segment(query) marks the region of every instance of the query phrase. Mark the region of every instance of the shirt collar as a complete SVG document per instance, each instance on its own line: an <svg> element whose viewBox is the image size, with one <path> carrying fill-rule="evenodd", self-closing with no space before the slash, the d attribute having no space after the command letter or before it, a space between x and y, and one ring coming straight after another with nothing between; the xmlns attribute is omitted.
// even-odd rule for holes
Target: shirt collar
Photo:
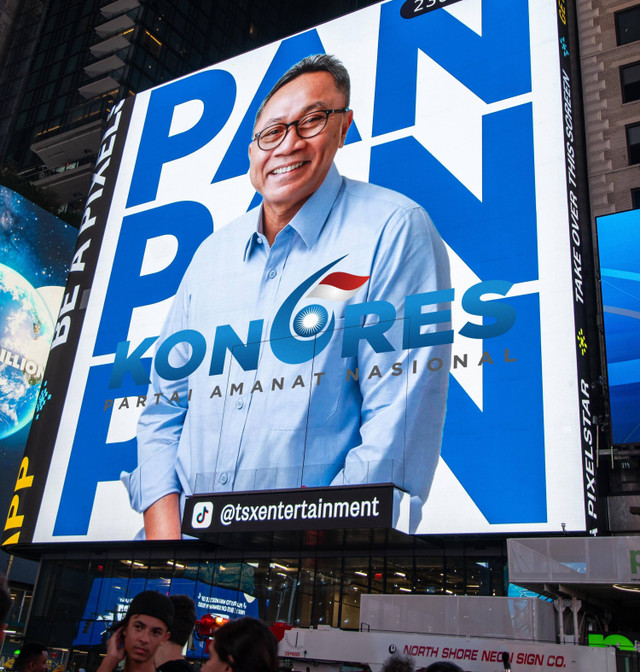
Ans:
<svg viewBox="0 0 640 672"><path fill-rule="evenodd" d="M299 235L309 250L312 248L320 234L336 199L342 183L342 179L335 165L332 164L323 183L309 199L294 217L289 224Z"/></svg>
<svg viewBox="0 0 640 672"><path fill-rule="evenodd" d="M265 244L264 242L260 243L259 240L265 241L264 236L262 233L262 226L261 222L262 218L262 204L247 212L246 216L249 220L250 226L248 233L248 237L243 254L243 261L246 261L251 255L254 249L259 245Z"/></svg>
<svg viewBox="0 0 640 672"><path fill-rule="evenodd" d="M296 231L308 249L312 248L318 238L336 199L342 184L342 177L333 163L322 185L317 189L294 217L288 225ZM262 235L262 206L259 206L246 215L252 215L253 225L244 252L243 260L247 260L258 243L258 237Z"/></svg>

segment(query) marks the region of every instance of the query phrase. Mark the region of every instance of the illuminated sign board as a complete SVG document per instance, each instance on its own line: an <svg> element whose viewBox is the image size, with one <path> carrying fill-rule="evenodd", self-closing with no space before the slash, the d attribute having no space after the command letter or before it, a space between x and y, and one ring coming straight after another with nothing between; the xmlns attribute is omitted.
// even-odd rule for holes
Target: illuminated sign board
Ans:
<svg viewBox="0 0 640 672"><path fill-rule="evenodd" d="M137 95L115 106L108 121L50 360L57 384L32 435L28 455L39 456L33 486L13 514L25 517L7 544L134 539L144 527L147 538L176 537L188 495L391 483L409 494L411 533L510 533L516 531L598 530L590 412L588 227L581 188L577 117L566 14L552 0L499 2L460 0L405 19L406 3L395 0L371 7ZM311 54L334 54L351 74L351 100L327 72L305 73L284 84L255 116L269 91L288 68Z"/></svg>
<svg viewBox="0 0 640 672"><path fill-rule="evenodd" d="M598 241L609 391L612 437L614 444L640 443L640 343L638 337L638 320L640 316L640 301L638 290L640 279L637 261L640 250L640 210L627 211L597 218Z"/></svg>
<svg viewBox="0 0 640 672"><path fill-rule="evenodd" d="M0 510L4 514L15 499L14 487L21 463L31 421L39 411L39 401L47 394L40 395L44 371L78 230L11 189L0 185L0 476Z"/></svg>
<svg viewBox="0 0 640 672"><path fill-rule="evenodd" d="M188 497L185 506L182 525L183 534L202 538L212 533L232 530L250 532L276 530L298 530L364 528L391 528L406 532L409 528L409 495L390 485L361 485L354 488L335 486L324 488L299 488L294 490L256 491L249 493L206 494Z"/></svg>

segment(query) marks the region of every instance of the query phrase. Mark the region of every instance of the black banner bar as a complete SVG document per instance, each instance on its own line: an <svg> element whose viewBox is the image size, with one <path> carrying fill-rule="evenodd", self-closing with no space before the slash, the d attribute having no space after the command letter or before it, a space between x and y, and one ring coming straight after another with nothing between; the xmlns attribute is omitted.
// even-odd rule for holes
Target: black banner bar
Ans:
<svg viewBox="0 0 640 672"><path fill-rule="evenodd" d="M595 421L594 374L599 351L596 326L595 279L585 159L585 144L582 111L577 37L574 26L575 18L575 5L568 0L558 0L557 7L561 88L563 99L566 177L571 245L571 256L578 384L578 395L585 507L586 531L594 536L603 531L603 519L596 481L598 438L598 427Z"/></svg>
<svg viewBox="0 0 640 672"><path fill-rule="evenodd" d="M286 490L200 494L187 498L183 517L182 532L190 536L201 537L214 533L247 531L346 529L404 527L399 504L403 497L409 498L407 494L389 484L384 485L340 486ZM394 492L399 493L395 496L396 508L394 517Z"/></svg>

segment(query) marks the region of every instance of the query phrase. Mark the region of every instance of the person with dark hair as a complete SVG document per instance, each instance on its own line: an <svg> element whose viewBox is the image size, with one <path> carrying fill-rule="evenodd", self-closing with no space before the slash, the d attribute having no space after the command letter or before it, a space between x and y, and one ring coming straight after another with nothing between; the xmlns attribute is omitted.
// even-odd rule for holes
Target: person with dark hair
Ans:
<svg viewBox="0 0 640 672"><path fill-rule="evenodd" d="M448 661L439 661L432 664L425 668L424 672L464 672L463 669L456 664L452 662Z"/></svg>
<svg viewBox="0 0 640 672"><path fill-rule="evenodd" d="M301 75L320 72L327 72L333 77L336 89L344 96L344 105L347 109L350 104L351 85L349 73L341 62L335 56L324 54L316 54L304 58L289 69L275 84L262 102L256 114L255 124L257 124L267 104L280 89Z"/></svg>
<svg viewBox="0 0 640 672"><path fill-rule="evenodd" d="M279 672L278 646L276 639L272 632L262 621L249 617L244 617L228 622L216 630L207 647L209 658L201 668L201 672Z"/></svg>
<svg viewBox="0 0 640 672"><path fill-rule="evenodd" d="M5 630L8 615L12 602L6 579L2 573L0 573L0 649L4 640Z"/></svg>
<svg viewBox="0 0 640 672"><path fill-rule="evenodd" d="M14 662L13 669L16 672L47 672L48 654L47 647L38 642L27 642L21 648L20 653Z"/></svg>
<svg viewBox="0 0 640 672"><path fill-rule="evenodd" d="M155 591L143 591L134 597L122 622L117 627L108 642L106 655L98 668L98 672L113 672L124 659L124 672L155 672L154 657L159 647L169 638L174 616L174 608L170 598Z"/></svg>
<svg viewBox="0 0 640 672"><path fill-rule="evenodd" d="M174 618L169 639L160 646L155 655L155 663L157 672L191 672L191 667L184 657L184 649L194 629L196 618L195 603L188 595L172 595L168 597L174 606Z"/></svg>
<svg viewBox="0 0 640 672"><path fill-rule="evenodd" d="M415 667L413 658L396 653L388 657L383 664L382 668L382 672L414 672Z"/></svg>
<svg viewBox="0 0 640 672"><path fill-rule="evenodd" d="M250 182L263 202L208 237L197 250L180 284L157 343L171 343L178 334L216 334L209 365L191 368L196 356L187 340L173 342L169 378L152 366L152 387L157 402L144 406L138 426L138 467L122 476L133 509L143 513L146 539L180 538L185 497L194 493L391 483L410 495L410 530L417 529L439 459L446 406L451 353L449 260L445 245L424 208L398 192L341 176L333 160L345 143L352 123L349 73L336 57L317 53L293 65L272 88L258 111L248 149ZM185 378L175 379L176 371L191 371Z"/></svg>

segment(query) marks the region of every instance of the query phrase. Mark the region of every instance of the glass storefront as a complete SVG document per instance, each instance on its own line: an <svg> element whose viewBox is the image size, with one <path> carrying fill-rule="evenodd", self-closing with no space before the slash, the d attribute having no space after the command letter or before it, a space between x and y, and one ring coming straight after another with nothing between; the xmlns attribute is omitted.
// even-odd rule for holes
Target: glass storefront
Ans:
<svg viewBox="0 0 640 672"><path fill-rule="evenodd" d="M282 539L260 540L260 544L248 543L235 550L190 542L175 546L151 547L144 545L103 552L51 555L44 557L27 630L27 637L72 651L71 659L89 653L87 669L91 668L91 658L103 650L108 626L124 614L132 597L144 589L154 589L171 594L188 594L195 600L198 618L207 613L231 618L246 615L259 617L268 623L283 622L302 627L325 625L347 629L358 629L360 598L365 593L506 595L505 578L506 552L502 540L479 548L470 543L442 541L440 545L417 538L391 539L376 530L345 534L338 545L326 539L300 538L299 543L282 543ZM195 659L203 658L204 646L197 641L188 655Z"/></svg>

